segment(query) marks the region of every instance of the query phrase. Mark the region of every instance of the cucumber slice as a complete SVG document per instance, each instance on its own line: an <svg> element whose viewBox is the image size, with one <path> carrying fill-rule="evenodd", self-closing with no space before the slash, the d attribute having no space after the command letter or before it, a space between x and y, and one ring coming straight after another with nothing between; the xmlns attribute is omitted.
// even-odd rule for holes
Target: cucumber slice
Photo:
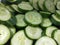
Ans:
<svg viewBox="0 0 60 45"><path fill-rule="evenodd" d="M52 14L50 12L40 11L40 14L43 15L41 16L45 18L50 16Z"/></svg>
<svg viewBox="0 0 60 45"><path fill-rule="evenodd" d="M9 40L10 36L10 31L9 30L5 25L1 24L0 25L0 44L4 44Z"/></svg>
<svg viewBox="0 0 60 45"><path fill-rule="evenodd" d="M48 27L52 25L52 23L49 18L44 18L41 24L42 27Z"/></svg>
<svg viewBox="0 0 60 45"><path fill-rule="evenodd" d="M33 41L27 38L25 35L23 30L19 31L15 34L11 40L11 45L32 45Z"/></svg>
<svg viewBox="0 0 60 45"><path fill-rule="evenodd" d="M33 4L32 4L35 9L38 10L39 10L38 6L37 2L38 4L38 0L32 0L33 2Z"/></svg>
<svg viewBox="0 0 60 45"><path fill-rule="evenodd" d="M53 14L51 18L52 23L58 26L60 25L60 16L58 16L54 14Z"/></svg>
<svg viewBox="0 0 60 45"><path fill-rule="evenodd" d="M48 0L46 0L44 3L45 9L48 9L46 10L52 13L56 12L55 11L55 6L53 2L54 1Z"/></svg>
<svg viewBox="0 0 60 45"><path fill-rule="evenodd" d="M10 19L11 17L11 13L4 7L0 5L0 20L2 21L6 21Z"/></svg>
<svg viewBox="0 0 60 45"><path fill-rule="evenodd" d="M60 9L60 1L58 1L56 6L59 11Z"/></svg>
<svg viewBox="0 0 60 45"><path fill-rule="evenodd" d="M21 27L25 27L27 25L24 21L24 15L23 14L20 14L16 15L16 17L17 21L16 26Z"/></svg>
<svg viewBox="0 0 60 45"><path fill-rule="evenodd" d="M39 0L38 3L39 6L41 10L44 10L43 3L44 5L45 0Z"/></svg>
<svg viewBox="0 0 60 45"><path fill-rule="evenodd" d="M55 31L54 35L54 39L57 41L58 45L60 45L60 28L59 30Z"/></svg>
<svg viewBox="0 0 60 45"><path fill-rule="evenodd" d="M53 32L54 31L58 28L54 26L49 26L51 27L47 27L46 30L46 35L50 37L51 37L51 36Z"/></svg>
<svg viewBox="0 0 60 45"><path fill-rule="evenodd" d="M18 5L14 4L12 4L11 7L16 11L20 13L22 12L18 9Z"/></svg>
<svg viewBox="0 0 60 45"><path fill-rule="evenodd" d="M42 17L38 12L34 11L29 11L31 12L27 12L25 15L25 20L29 23L33 25L39 25L42 21Z"/></svg>
<svg viewBox="0 0 60 45"><path fill-rule="evenodd" d="M55 41L53 39L46 36L43 37L38 40L37 41L35 44L36 45L57 45Z"/></svg>
<svg viewBox="0 0 60 45"><path fill-rule="evenodd" d="M39 39L40 38L42 33L42 29L38 27L27 26L25 29L25 31L28 37L32 39Z"/></svg>
<svg viewBox="0 0 60 45"><path fill-rule="evenodd" d="M6 6L6 7L9 11L13 13L14 12L15 12L10 6Z"/></svg>
<svg viewBox="0 0 60 45"><path fill-rule="evenodd" d="M60 16L60 10L56 10L56 15L59 16Z"/></svg>
<svg viewBox="0 0 60 45"><path fill-rule="evenodd" d="M16 2L18 0L6 0L9 2Z"/></svg>
<svg viewBox="0 0 60 45"><path fill-rule="evenodd" d="M55 0L53 1L55 6L56 5L58 4L56 3L60 1L60 0Z"/></svg>
<svg viewBox="0 0 60 45"><path fill-rule="evenodd" d="M33 8L30 4L29 2L20 2L22 3L18 4L19 9L23 11L28 11L33 10Z"/></svg>

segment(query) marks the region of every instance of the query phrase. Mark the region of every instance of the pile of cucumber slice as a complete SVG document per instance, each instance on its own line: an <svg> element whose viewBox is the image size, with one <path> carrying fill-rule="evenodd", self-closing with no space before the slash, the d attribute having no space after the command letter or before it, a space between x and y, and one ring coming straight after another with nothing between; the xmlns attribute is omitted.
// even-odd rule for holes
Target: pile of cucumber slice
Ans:
<svg viewBox="0 0 60 45"><path fill-rule="evenodd" d="M60 45L60 0L0 0L0 45Z"/></svg>

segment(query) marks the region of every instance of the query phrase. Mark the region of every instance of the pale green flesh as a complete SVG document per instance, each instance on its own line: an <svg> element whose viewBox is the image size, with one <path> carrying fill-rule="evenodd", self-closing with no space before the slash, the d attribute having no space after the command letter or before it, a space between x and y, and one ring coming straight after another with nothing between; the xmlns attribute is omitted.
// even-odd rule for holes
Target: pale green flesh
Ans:
<svg viewBox="0 0 60 45"><path fill-rule="evenodd" d="M32 39L39 39L41 37L42 29L41 29L38 27L27 26L25 30L28 37Z"/></svg>
<svg viewBox="0 0 60 45"><path fill-rule="evenodd" d="M54 34L54 38L57 42L59 45L60 45L60 30L57 30Z"/></svg>
<svg viewBox="0 0 60 45"><path fill-rule="evenodd" d="M51 38L44 36L46 37L43 37L38 40L37 41L35 44L36 45L57 45L55 41Z"/></svg>
<svg viewBox="0 0 60 45"><path fill-rule="evenodd" d="M41 9L44 10L43 4L45 0L39 0L38 4Z"/></svg>
<svg viewBox="0 0 60 45"><path fill-rule="evenodd" d="M60 16L54 15L53 13L52 18L54 19L58 22L60 22Z"/></svg>
<svg viewBox="0 0 60 45"><path fill-rule="evenodd" d="M10 32L8 28L4 25L0 24L0 44L4 44L9 40L10 36Z"/></svg>
<svg viewBox="0 0 60 45"><path fill-rule="evenodd" d="M27 2L23 2L19 4L18 3L18 7L21 9L26 10L33 10L33 7Z"/></svg>
<svg viewBox="0 0 60 45"><path fill-rule="evenodd" d="M53 2L49 0L46 0L45 3L45 5L46 9L52 13L56 12L55 11L55 7Z"/></svg>
<svg viewBox="0 0 60 45"><path fill-rule="evenodd" d="M48 27L52 25L52 24L50 20L51 19L45 18L44 17L42 24L41 22L41 26L46 27Z"/></svg>
<svg viewBox="0 0 60 45"><path fill-rule="evenodd" d="M13 36L13 37L11 41L11 45L32 45L32 40L28 39L25 35L23 30L18 32Z"/></svg>
<svg viewBox="0 0 60 45"><path fill-rule="evenodd" d="M5 7L1 6L0 9L0 20L5 21L9 20L11 18L11 14Z"/></svg>
<svg viewBox="0 0 60 45"><path fill-rule="evenodd" d="M32 11L31 12L27 12L25 16L26 21L34 25L37 25L41 23L42 22L42 18L40 14L38 12Z"/></svg>
<svg viewBox="0 0 60 45"><path fill-rule="evenodd" d="M16 25L19 27L25 27L27 25L24 21L24 15L23 14L20 14L16 15L17 22Z"/></svg>
<svg viewBox="0 0 60 45"><path fill-rule="evenodd" d="M51 27L47 27L46 30L46 35L50 37L51 37L53 31L57 29L55 26L49 26Z"/></svg>

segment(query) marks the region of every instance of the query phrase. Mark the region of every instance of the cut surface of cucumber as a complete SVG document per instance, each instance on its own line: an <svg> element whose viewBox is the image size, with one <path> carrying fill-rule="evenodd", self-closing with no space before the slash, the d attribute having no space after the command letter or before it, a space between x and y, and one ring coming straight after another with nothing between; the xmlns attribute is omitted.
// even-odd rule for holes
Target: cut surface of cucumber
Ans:
<svg viewBox="0 0 60 45"><path fill-rule="evenodd" d="M33 2L33 4L32 4L35 9L38 10L39 10L38 6L37 2L38 4L38 0L32 0Z"/></svg>
<svg viewBox="0 0 60 45"><path fill-rule="evenodd" d="M45 10L44 9L43 5L45 0L39 0L38 3L38 4L41 9L41 10Z"/></svg>
<svg viewBox="0 0 60 45"><path fill-rule="evenodd" d="M25 15L25 20L29 23L33 25L39 25L42 21L42 17L38 12L34 11L29 11L31 12L27 12Z"/></svg>
<svg viewBox="0 0 60 45"><path fill-rule="evenodd" d="M25 35L23 30L19 31L13 36L13 37L11 41L11 45L32 45L33 41L27 38Z"/></svg>
<svg viewBox="0 0 60 45"><path fill-rule="evenodd" d="M59 9L60 11L60 1L58 1L56 6L58 10Z"/></svg>
<svg viewBox="0 0 60 45"><path fill-rule="evenodd" d="M24 21L24 15L23 14L20 14L16 15L16 17L17 21L16 26L21 27L25 27L27 25Z"/></svg>
<svg viewBox="0 0 60 45"><path fill-rule="evenodd" d="M58 45L60 45L60 28L59 30L55 31L54 35L54 39L57 41Z"/></svg>
<svg viewBox="0 0 60 45"><path fill-rule="evenodd" d="M11 7L16 11L21 13L22 12L18 9L18 5L14 4L12 4Z"/></svg>
<svg viewBox="0 0 60 45"><path fill-rule="evenodd" d="M34 39L39 39L40 38L42 33L42 29L38 27L27 26L25 29L26 34L29 38Z"/></svg>
<svg viewBox="0 0 60 45"><path fill-rule="evenodd" d="M53 23L53 24L58 25L60 25L60 16L58 16L54 14L53 13L51 20Z"/></svg>
<svg viewBox="0 0 60 45"><path fill-rule="evenodd" d="M53 39L46 36L44 37L43 37L38 40L37 41L35 44L36 45L57 45L55 41Z"/></svg>
<svg viewBox="0 0 60 45"><path fill-rule="evenodd" d="M9 30L5 25L1 24L0 25L0 44L4 44L9 40L10 36L10 31Z"/></svg>
<svg viewBox="0 0 60 45"><path fill-rule="evenodd" d="M48 27L52 25L52 23L49 18L44 18L41 24L42 27Z"/></svg>
<svg viewBox="0 0 60 45"><path fill-rule="evenodd" d="M56 10L56 16L60 17L60 10Z"/></svg>
<svg viewBox="0 0 60 45"><path fill-rule="evenodd" d="M11 13L5 8L6 7L0 6L0 20L2 21L6 21L10 19L11 17Z"/></svg>
<svg viewBox="0 0 60 45"><path fill-rule="evenodd" d="M48 11L52 13L56 12L55 11L55 7L54 3L50 0L46 0L44 3L44 5L47 10Z"/></svg>
<svg viewBox="0 0 60 45"><path fill-rule="evenodd" d="M29 11L29 10L33 10L33 8L30 4L29 2L20 2L22 3L18 4L19 9Z"/></svg>
<svg viewBox="0 0 60 45"><path fill-rule="evenodd" d="M46 30L46 35L50 37L52 36L53 31L54 31L58 28L54 26L49 26L51 27L47 27Z"/></svg>

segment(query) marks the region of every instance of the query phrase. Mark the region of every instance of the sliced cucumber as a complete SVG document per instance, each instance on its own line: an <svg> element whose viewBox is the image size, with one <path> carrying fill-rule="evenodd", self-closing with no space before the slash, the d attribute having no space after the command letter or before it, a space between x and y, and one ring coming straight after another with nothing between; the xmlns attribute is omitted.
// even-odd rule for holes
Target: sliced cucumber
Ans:
<svg viewBox="0 0 60 45"><path fill-rule="evenodd" d="M44 10L43 3L44 5L45 0L39 0L38 3L39 6L41 10Z"/></svg>
<svg viewBox="0 0 60 45"><path fill-rule="evenodd" d="M0 44L4 44L9 40L10 36L10 31L9 30L5 25L1 24L0 25Z"/></svg>
<svg viewBox="0 0 60 45"><path fill-rule="evenodd" d="M57 41L58 45L60 45L60 30L56 30L58 31L55 31L54 35L54 39Z"/></svg>
<svg viewBox="0 0 60 45"><path fill-rule="evenodd" d="M56 3L60 1L60 0L53 0L55 6L56 5L58 4Z"/></svg>
<svg viewBox="0 0 60 45"><path fill-rule="evenodd" d="M11 12L15 12L10 6L6 6L7 9Z"/></svg>
<svg viewBox="0 0 60 45"><path fill-rule="evenodd" d="M60 10L56 10L56 15L59 16L60 16Z"/></svg>
<svg viewBox="0 0 60 45"><path fill-rule="evenodd" d="M53 31L54 31L58 28L54 26L49 26L51 27L47 27L46 30L46 35L50 37L52 36Z"/></svg>
<svg viewBox="0 0 60 45"><path fill-rule="evenodd" d="M19 9L23 11L28 11L33 10L33 8L30 4L29 2L20 2L22 3L18 4Z"/></svg>
<svg viewBox="0 0 60 45"><path fill-rule="evenodd" d="M37 41L35 44L36 45L57 45L55 41L53 39L46 36L43 37L38 40Z"/></svg>
<svg viewBox="0 0 60 45"><path fill-rule="evenodd" d="M18 9L18 5L14 4L12 4L11 7L16 11L20 13L22 12Z"/></svg>
<svg viewBox="0 0 60 45"><path fill-rule="evenodd" d="M32 4L35 9L38 10L39 10L38 6L37 2L38 4L38 0L32 0L33 2L33 4Z"/></svg>
<svg viewBox="0 0 60 45"><path fill-rule="evenodd" d="M49 18L44 18L41 24L42 27L48 27L52 25L52 23Z"/></svg>
<svg viewBox="0 0 60 45"><path fill-rule="evenodd" d="M0 20L2 21L6 21L10 19L11 18L11 14L5 7L0 5Z"/></svg>
<svg viewBox="0 0 60 45"><path fill-rule="evenodd" d="M33 25L39 25L42 21L42 17L38 12L34 11L29 11L31 12L27 12L25 15L25 20L29 23Z"/></svg>
<svg viewBox="0 0 60 45"><path fill-rule="evenodd" d="M27 26L25 29L25 31L28 37L32 39L39 39L40 38L42 33L42 29L38 27Z"/></svg>
<svg viewBox="0 0 60 45"><path fill-rule="evenodd" d="M55 6L53 2L54 1L48 0L46 0L44 3L45 9L48 9L46 10L52 13L56 12L55 11Z"/></svg>
<svg viewBox="0 0 60 45"><path fill-rule="evenodd" d="M22 31L18 31L13 37L11 40L11 45L32 45L33 41L29 39L25 36L23 29Z"/></svg>
<svg viewBox="0 0 60 45"><path fill-rule="evenodd" d="M54 14L53 14L51 18L52 23L58 26L60 25L60 16L58 16Z"/></svg>
<svg viewBox="0 0 60 45"><path fill-rule="evenodd" d="M25 27L27 25L24 21L24 15L23 14L20 14L16 15L16 17L17 21L16 26L21 27Z"/></svg>
<svg viewBox="0 0 60 45"><path fill-rule="evenodd" d="M52 14L50 12L40 11L40 14L43 15L41 16L45 18L50 16Z"/></svg>
<svg viewBox="0 0 60 45"><path fill-rule="evenodd" d="M60 9L60 1L58 1L56 6L59 11Z"/></svg>

